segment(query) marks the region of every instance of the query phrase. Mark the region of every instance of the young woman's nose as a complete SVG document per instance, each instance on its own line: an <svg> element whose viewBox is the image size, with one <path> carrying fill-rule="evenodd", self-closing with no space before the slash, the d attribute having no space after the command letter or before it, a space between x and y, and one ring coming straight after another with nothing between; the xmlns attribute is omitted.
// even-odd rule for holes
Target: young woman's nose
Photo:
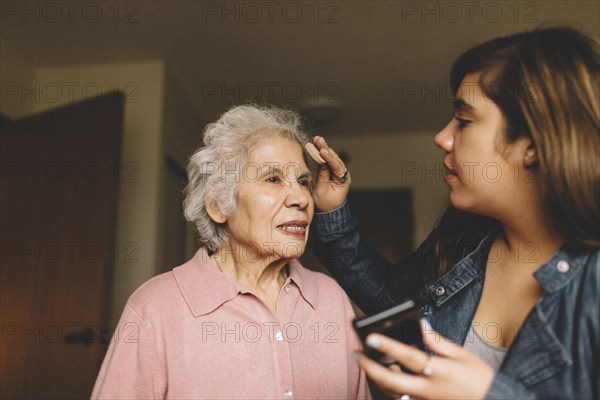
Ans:
<svg viewBox="0 0 600 400"><path fill-rule="evenodd" d="M447 153L451 152L453 147L453 132L455 120L453 119L448 122L448 123L441 131L437 133L434 139L435 145L442 149Z"/></svg>

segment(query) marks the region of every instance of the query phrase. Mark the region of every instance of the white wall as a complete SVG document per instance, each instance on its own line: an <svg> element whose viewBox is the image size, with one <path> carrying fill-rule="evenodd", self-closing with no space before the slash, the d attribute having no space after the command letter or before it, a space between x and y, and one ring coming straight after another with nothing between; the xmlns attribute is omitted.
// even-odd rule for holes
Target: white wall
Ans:
<svg viewBox="0 0 600 400"><path fill-rule="evenodd" d="M444 153L435 147L433 141L435 133L422 133L382 134L367 134L363 136L351 136L342 138L334 137L327 138L328 143L338 152L345 151L350 154L350 162L348 168L352 174L352 189L412 188L413 193L413 208L415 220L415 228L414 239L418 243L424 240L438 218L447 205L448 191L443 179L444 170L442 162Z"/></svg>

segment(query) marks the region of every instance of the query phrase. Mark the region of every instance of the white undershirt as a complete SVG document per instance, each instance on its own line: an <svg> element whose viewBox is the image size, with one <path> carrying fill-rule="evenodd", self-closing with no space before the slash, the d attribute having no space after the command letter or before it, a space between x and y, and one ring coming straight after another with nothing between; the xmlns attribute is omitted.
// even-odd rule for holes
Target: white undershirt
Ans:
<svg viewBox="0 0 600 400"><path fill-rule="evenodd" d="M504 359L508 350L508 348L499 347L487 341L478 334L472 325L471 325L463 347L473 352L488 363L494 370L498 370Z"/></svg>

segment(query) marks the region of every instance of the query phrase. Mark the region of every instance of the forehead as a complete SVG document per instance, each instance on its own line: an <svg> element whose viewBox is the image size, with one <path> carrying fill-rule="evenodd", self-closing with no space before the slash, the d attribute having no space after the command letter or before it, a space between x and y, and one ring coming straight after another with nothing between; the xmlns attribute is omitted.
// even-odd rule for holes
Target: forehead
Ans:
<svg viewBox="0 0 600 400"><path fill-rule="evenodd" d="M282 134L267 134L257 139L248 150L248 162L261 164L278 165L282 167L290 163L298 164L306 169L306 164L304 159L302 147L294 140Z"/></svg>
<svg viewBox="0 0 600 400"><path fill-rule="evenodd" d="M492 94L499 89L494 85L490 87L486 86L484 88L485 82L482 85L481 72L467 74L464 78L456 94L454 104L456 111L477 114L501 114L500 109L492 97L489 97L485 89L491 90Z"/></svg>
<svg viewBox="0 0 600 400"><path fill-rule="evenodd" d="M467 104L471 104L484 97L484 93L482 89L480 81L481 73L477 72L478 73L470 73L465 76L462 81L460 85L456 94L455 98Z"/></svg>

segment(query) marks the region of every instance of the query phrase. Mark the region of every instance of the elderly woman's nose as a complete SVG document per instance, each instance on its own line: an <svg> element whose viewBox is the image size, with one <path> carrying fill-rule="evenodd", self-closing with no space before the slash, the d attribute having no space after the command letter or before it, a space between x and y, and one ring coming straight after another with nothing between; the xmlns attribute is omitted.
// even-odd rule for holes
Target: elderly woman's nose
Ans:
<svg viewBox="0 0 600 400"><path fill-rule="evenodd" d="M311 200L311 193L304 187L298 182L293 182L295 183L291 183L286 200L286 204L290 207L298 207L302 209L307 207Z"/></svg>

